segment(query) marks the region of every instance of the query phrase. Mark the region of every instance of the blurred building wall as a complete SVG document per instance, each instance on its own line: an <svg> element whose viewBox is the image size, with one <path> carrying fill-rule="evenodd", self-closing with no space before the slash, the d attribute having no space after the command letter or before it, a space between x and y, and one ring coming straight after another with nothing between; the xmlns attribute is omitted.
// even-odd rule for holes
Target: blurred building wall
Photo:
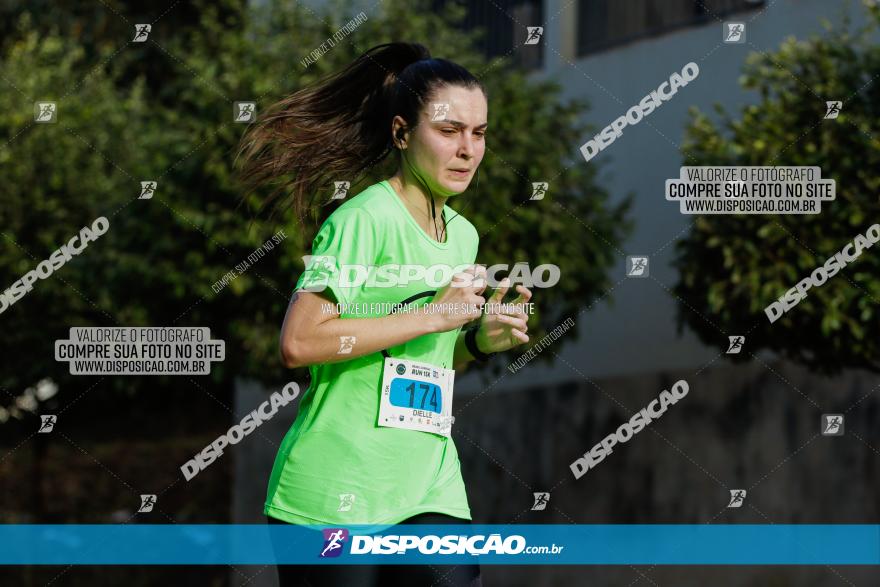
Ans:
<svg viewBox="0 0 880 587"><path fill-rule="evenodd" d="M722 20L747 21L745 44L722 44L722 23L716 20L618 46L580 58L575 56L577 41L577 1L544 0L544 67L533 75L557 80L564 88L563 99L586 98L592 105L585 118L600 131L691 60L700 66L699 76L635 126L627 126L621 136L589 162L601 166L600 180L616 201L630 193L636 194L632 214L635 224L633 236L622 248L626 255L644 254L650 256L650 274L671 290L678 275L669 265L674 253L674 241L685 235L694 217L681 214L677 203L664 200L665 179L677 177L683 159L677 146L682 143L688 108L695 105L710 116L716 101L732 113L758 100L757 93L745 91L737 84L746 55L752 51L774 51L785 37L824 34L820 21L824 17L837 25L844 3L819 0L776 0L765 3L765 7L729 15ZM541 353L559 352L560 358L553 367L530 364L489 391L525 388L541 383L560 383L583 375L601 377L699 367L717 357L719 353L702 345L686 328L680 338L675 329L676 298L653 279L625 279L625 257L621 256L611 283L620 283L612 290L613 308L603 300L577 318L581 335L576 344L556 342ZM466 394L480 391L486 384L474 373L465 373L456 379L456 393ZM863 25L864 11L853 1L853 26ZM577 165L587 165L577 144L569 149ZM493 247L491 233L481 239L481 250ZM744 331L767 318L761 314L742 327ZM553 214L551 183L545 203ZM540 306L541 290L535 290L533 301ZM554 137L535 137L536 144ZM584 308L596 300L583 299ZM519 348L525 352L534 341ZM581 144L593 137L584 136Z"/></svg>

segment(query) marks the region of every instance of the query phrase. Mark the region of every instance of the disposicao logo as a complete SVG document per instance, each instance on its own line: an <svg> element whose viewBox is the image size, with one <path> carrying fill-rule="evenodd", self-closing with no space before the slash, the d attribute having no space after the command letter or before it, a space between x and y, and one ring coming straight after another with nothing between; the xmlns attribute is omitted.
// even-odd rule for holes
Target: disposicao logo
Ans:
<svg viewBox="0 0 880 587"><path fill-rule="evenodd" d="M338 557L344 550L343 545L349 536L349 530L342 528L330 528L328 529L323 529L324 541L322 550L319 555L319 558L325 558Z"/></svg>

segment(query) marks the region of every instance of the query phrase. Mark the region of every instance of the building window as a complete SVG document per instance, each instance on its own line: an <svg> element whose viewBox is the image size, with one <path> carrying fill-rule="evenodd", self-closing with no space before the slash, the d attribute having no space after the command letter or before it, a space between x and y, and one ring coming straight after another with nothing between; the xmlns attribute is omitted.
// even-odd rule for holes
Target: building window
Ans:
<svg viewBox="0 0 880 587"><path fill-rule="evenodd" d="M737 12L759 8L765 4L765 0L578 0L577 57L605 50L611 47L647 37L660 35L684 27L709 23Z"/></svg>
<svg viewBox="0 0 880 587"><path fill-rule="evenodd" d="M543 63L543 46L545 42L543 36L538 43L524 46L527 36L527 27L543 27L543 0L434 0L432 8L437 12L442 11L445 5L453 3L465 6L467 15L461 24L462 29L468 31L478 28L484 29L484 35L477 42L477 47L487 59L508 55L512 63L527 69L540 68ZM430 49L440 54L440 50L428 44Z"/></svg>

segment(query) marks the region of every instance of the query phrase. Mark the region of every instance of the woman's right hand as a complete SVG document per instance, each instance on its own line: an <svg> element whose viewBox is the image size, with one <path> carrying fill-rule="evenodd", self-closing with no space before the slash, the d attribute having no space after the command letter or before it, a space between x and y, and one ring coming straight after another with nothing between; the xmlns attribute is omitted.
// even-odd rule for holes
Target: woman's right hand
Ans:
<svg viewBox="0 0 880 587"><path fill-rule="evenodd" d="M481 265L472 265L462 272L454 274L449 284L441 288L430 302L423 307L429 319L436 322L436 328L438 332L444 332L456 329L482 316L485 299L481 295L486 288L486 268Z"/></svg>

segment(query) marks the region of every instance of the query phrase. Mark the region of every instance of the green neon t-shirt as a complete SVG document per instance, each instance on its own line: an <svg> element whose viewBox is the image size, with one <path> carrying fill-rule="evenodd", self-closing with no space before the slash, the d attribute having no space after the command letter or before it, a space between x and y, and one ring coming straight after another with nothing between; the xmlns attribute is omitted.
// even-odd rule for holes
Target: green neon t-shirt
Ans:
<svg viewBox="0 0 880 587"><path fill-rule="evenodd" d="M288 522L303 524L395 524L419 513L438 512L470 520L471 516L457 452L453 439L421 431L378 426L378 415L384 356L379 352L345 361L310 366L311 383L301 399L298 415L279 448L270 477L263 513ZM448 223L446 243L438 243L425 233L386 180L369 187L336 209L321 227L314 240L311 259L297 282L296 289L320 290L340 305L340 319L388 315L388 306L414 298L407 306L414 307L430 302L433 296L426 294L452 278L434 265L448 266L456 271L476 260L479 237L474 225L446 205L442 211ZM460 328L447 332L424 335L386 350L391 356L453 368L454 347ZM394 264L421 265L427 275L393 287L378 287L389 280L374 268ZM365 279L352 265L364 265L371 274ZM406 273L395 269L393 275Z"/></svg>

